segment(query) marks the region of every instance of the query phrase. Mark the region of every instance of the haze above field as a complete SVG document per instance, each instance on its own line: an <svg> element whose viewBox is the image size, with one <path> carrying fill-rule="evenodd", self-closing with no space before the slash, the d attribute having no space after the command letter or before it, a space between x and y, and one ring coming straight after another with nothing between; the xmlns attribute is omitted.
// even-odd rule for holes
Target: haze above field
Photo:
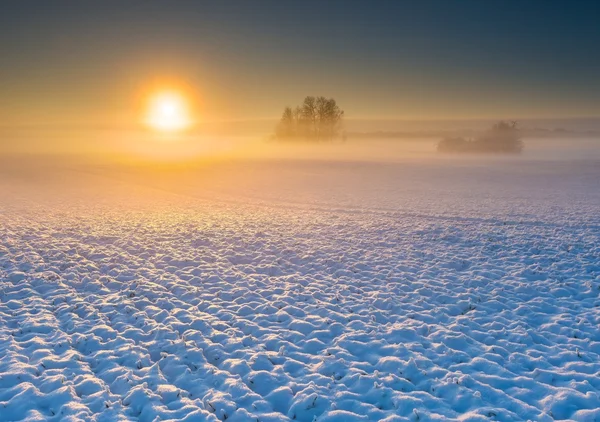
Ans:
<svg viewBox="0 0 600 422"><path fill-rule="evenodd" d="M129 159L194 159L226 154L249 157L278 155L283 149L267 144L284 107L299 104L307 94L333 97L344 112L343 133L348 142L343 151L327 152L322 148L291 156L363 157L365 146L354 145L367 140L375 156L393 158L415 150L432 152L442 136L471 136L499 119L518 120L527 138L563 140L562 149L586 149L600 133L600 86L597 82L600 58L596 53L600 32L596 20L599 10L595 2L509 1L491 6L477 1L382 2L368 6L358 1L250 2L125 2L108 1L91 3L30 1L5 3L0 18L0 154L91 154L95 156L125 156ZM403 140L401 146L391 140Z"/></svg>
<svg viewBox="0 0 600 422"><path fill-rule="evenodd" d="M29 1L4 3L0 17L0 124L3 144L28 142L32 149L52 150L52 142L78 150L102 136L89 131L139 131L142 126L144 101L155 89L174 88L183 92L193 109L196 133L265 134L280 115L282 108L312 94L334 96L345 111L348 126L357 130L401 130L396 122L552 118L566 119L600 116L599 56L600 32L596 17L600 11L596 2L512 1L491 5L477 1L380 2L374 5L353 1L306 2L177 2L114 2ZM34 132L48 129L47 137ZM51 132L60 133L54 141Z"/></svg>

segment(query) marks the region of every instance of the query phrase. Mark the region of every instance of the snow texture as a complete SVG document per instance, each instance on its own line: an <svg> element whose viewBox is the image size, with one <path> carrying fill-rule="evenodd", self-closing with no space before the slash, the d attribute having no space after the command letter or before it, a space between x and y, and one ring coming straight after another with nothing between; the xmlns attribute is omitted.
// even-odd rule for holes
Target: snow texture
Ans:
<svg viewBox="0 0 600 422"><path fill-rule="evenodd" d="M110 168L35 168L13 164L0 172L0 420L53 420L342 421L426 421L430 420L503 421L600 420L600 167L596 161L551 162L518 160L450 161L388 163L292 162L221 163L198 168L156 172Z"/></svg>

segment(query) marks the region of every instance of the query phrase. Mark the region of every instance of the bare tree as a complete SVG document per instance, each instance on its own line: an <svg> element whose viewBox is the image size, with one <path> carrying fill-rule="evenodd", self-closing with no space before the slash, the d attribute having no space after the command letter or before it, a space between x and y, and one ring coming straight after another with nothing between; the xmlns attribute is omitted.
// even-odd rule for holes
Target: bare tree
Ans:
<svg viewBox="0 0 600 422"><path fill-rule="evenodd" d="M317 98L316 103L316 113L318 121L318 131L316 137L319 140L330 140L339 133L344 112L338 107L334 98L328 99L322 96Z"/></svg>
<svg viewBox="0 0 600 422"><path fill-rule="evenodd" d="M294 113L290 107L285 107L285 108L280 121L276 129L276 136L281 139L290 137L294 135L295 125L294 120Z"/></svg>

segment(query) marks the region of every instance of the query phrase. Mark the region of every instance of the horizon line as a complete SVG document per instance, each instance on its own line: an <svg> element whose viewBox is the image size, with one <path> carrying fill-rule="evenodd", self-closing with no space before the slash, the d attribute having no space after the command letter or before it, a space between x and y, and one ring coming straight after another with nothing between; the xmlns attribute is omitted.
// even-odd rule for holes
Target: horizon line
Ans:
<svg viewBox="0 0 600 422"><path fill-rule="evenodd" d="M378 118L360 117L344 118L345 121L361 122L378 122L419 123L431 123L452 122L456 123L465 122L484 122L502 120L529 121L566 121L589 120L600 120L600 115L596 116L554 117L486 117L464 118L432 118L428 119L422 118ZM28 124L0 124L0 130L9 130L46 129L63 130L67 129L76 130L135 130L146 129L143 125L136 124L126 125L118 125L87 123L74 124L64 123L30 123ZM280 118L257 118L253 119L229 119L205 121L200 124L196 125L196 128L206 125L225 124L229 123L233 124L248 123L268 123L277 122Z"/></svg>

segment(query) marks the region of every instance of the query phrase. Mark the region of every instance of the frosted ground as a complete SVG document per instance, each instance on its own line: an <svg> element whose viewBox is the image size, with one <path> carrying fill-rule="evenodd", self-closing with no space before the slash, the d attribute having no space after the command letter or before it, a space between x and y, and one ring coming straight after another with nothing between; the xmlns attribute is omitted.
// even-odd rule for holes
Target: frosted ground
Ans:
<svg viewBox="0 0 600 422"><path fill-rule="evenodd" d="M192 168L156 172L137 168L30 163L6 159L0 167L0 420L99 420L356 421L501 420L505 421L600 420L600 159L535 159L526 156L516 159L408 159L393 163L282 160L209 163Z"/></svg>

